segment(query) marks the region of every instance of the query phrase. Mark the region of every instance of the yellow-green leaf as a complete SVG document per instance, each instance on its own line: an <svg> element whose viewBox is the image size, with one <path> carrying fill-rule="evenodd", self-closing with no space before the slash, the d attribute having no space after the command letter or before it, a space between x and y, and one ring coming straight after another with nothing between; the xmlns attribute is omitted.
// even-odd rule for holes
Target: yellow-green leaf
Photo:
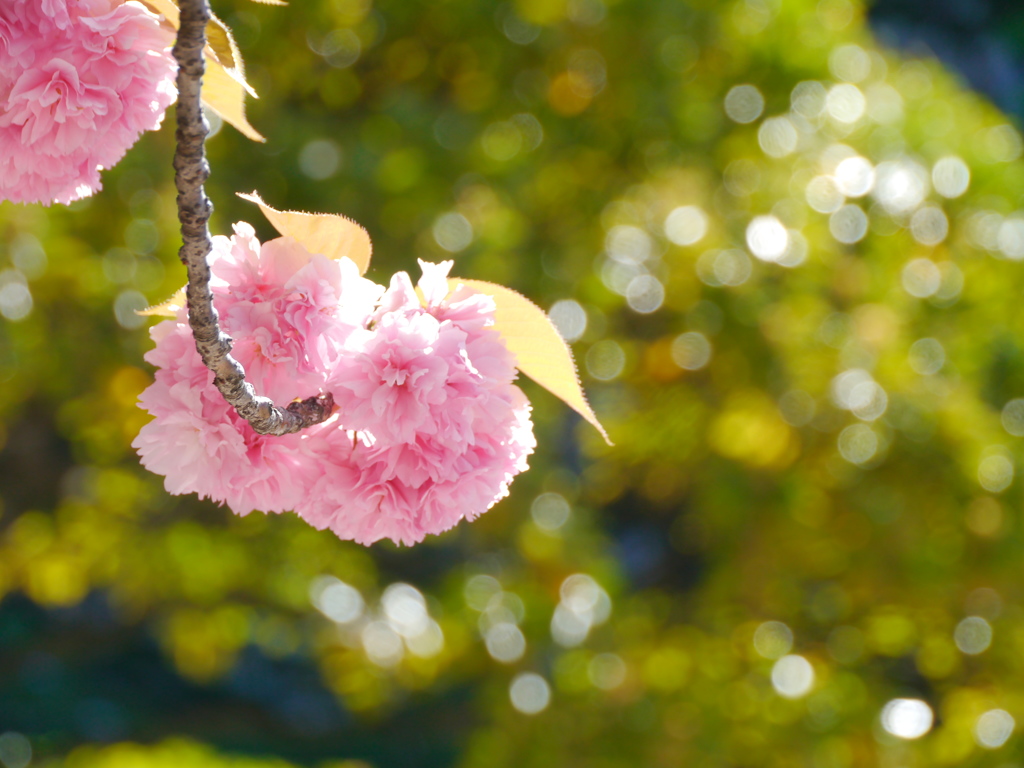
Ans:
<svg viewBox="0 0 1024 768"><path fill-rule="evenodd" d="M228 27L214 16L206 27L207 44L204 54L206 61L206 70L203 81L202 97L203 103L251 140L263 142L264 138L247 120L245 114L245 98L247 93L256 99L257 95L245 78L244 63ZM180 25L179 9L173 0L143 0L153 11L164 16L176 30Z"/></svg>
<svg viewBox="0 0 1024 768"><path fill-rule="evenodd" d="M211 20L207 25L206 30L207 44L212 53L215 60L227 70L238 69L241 63L241 58L229 28L216 16L212 16ZM241 78L244 82L244 71Z"/></svg>
<svg viewBox="0 0 1024 768"><path fill-rule="evenodd" d="M211 63L220 64L231 78L240 84L245 91L255 98L258 98L256 91L246 82L244 64L240 52L228 26L215 16L213 16L207 26L207 43L206 54L208 69Z"/></svg>
<svg viewBox="0 0 1024 768"><path fill-rule="evenodd" d="M206 72L203 80L202 99L205 104L249 139L261 142L266 140L248 122L245 115L245 96L247 91L253 93L248 85L239 80L217 62L208 58Z"/></svg>
<svg viewBox="0 0 1024 768"><path fill-rule="evenodd" d="M135 314L142 316L152 316L175 317L179 309L185 306L186 302L186 289L184 286L173 295L165 301L141 310L136 310Z"/></svg>
<svg viewBox="0 0 1024 768"><path fill-rule="evenodd" d="M372 250L370 238L365 229L353 221L339 214L317 214L289 211L279 211L265 204L255 192L251 194L238 194L241 198L258 205L266 217L280 234L291 237L300 243L311 253L318 253L333 259L348 257L358 266L361 274L365 273L369 266Z"/></svg>
<svg viewBox="0 0 1024 768"><path fill-rule="evenodd" d="M238 67L241 62L237 47L230 32L230 28L215 16L211 14L211 19L206 28L207 48L207 57L219 62L226 68L231 69ZM161 15L177 30L180 26L180 13L177 4L171 0L141 0L155 12Z"/></svg>
<svg viewBox="0 0 1024 768"><path fill-rule="evenodd" d="M597 429L608 444L612 443L587 401L581 385L571 351L544 311L524 296L504 286L481 281L450 278L478 292L493 297L496 303L495 329L501 333L509 350L515 354L519 370L562 400Z"/></svg>

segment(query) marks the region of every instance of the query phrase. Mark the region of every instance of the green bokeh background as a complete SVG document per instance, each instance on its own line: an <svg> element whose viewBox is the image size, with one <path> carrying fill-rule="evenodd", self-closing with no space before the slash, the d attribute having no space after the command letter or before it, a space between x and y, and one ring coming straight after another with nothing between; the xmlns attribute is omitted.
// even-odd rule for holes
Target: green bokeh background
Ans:
<svg viewBox="0 0 1024 768"><path fill-rule="evenodd" d="M509 497L481 518L411 549L343 543L289 515L237 517L210 503L168 496L129 448L145 417L134 402L150 379L144 322L131 313L180 287L169 126L144 137L104 179L104 191L67 209L0 205L0 762L15 768L31 745L32 765L117 768L133 766L597 766L1021 766L1024 701L1021 485L1024 378L1024 169L1021 136L1007 118L932 61L912 60L878 48L852 0L523 0L502 4L472 0L296 0L286 8L223 0L213 8L234 29L260 100L249 103L250 120L269 140L255 145L226 125L209 142L215 234L241 219L274 236L255 208L234 196L255 189L276 208L346 213L371 232L376 281L424 260L456 259L455 274L505 284L560 312L593 404L617 445L609 447L565 406L528 381L540 447ZM402 640L382 607L396 595L422 595L431 630ZM840 161L863 156L877 173L873 192L835 197ZM919 739L882 711L894 698L924 701L934 721ZM315 606L342 582L362 595L362 616L339 624ZM544 678L548 705L509 694ZM784 225L787 266L762 259ZM702 210L707 231L679 225L686 205ZM946 169L971 172L965 193Z"/></svg>

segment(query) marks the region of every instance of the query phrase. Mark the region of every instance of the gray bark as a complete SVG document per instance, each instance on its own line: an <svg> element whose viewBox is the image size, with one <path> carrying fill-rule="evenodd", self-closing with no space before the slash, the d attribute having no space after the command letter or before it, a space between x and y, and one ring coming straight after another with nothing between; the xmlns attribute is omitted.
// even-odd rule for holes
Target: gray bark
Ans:
<svg viewBox="0 0 1024 768"><path fill-rule="evenodd" d="M189 321L198 351L204 363L214 374L214 383L229 404L260 434L283 435L320 423L330 416L333 409L333 398L329 392L291 403L283 410L266 397L257 396L252 385L246 381L244 368L231 356L232 339L221 331L211 291L208 258L212 245L208 224L212 206L202 186L209 176L209 166L205 155L204 142L209 129L201 108L201 84L204 68L205 30L211 16L208 0L180 0L180 25L173 54L178 64L177 84L178 92L176 146L174 162L177 203L183 243L178 255L187 269L188 282L186 291Z"/></svg>

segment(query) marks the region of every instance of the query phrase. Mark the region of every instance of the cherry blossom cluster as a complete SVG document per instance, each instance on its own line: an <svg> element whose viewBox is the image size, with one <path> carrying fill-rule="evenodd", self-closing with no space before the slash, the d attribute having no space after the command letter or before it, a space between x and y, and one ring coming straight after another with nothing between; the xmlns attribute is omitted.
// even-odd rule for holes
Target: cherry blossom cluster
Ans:
<svg viewBox="0 0 1024 768"><path fill-rule="evenodd" d="M511 479L527 467L526 459L535 446L528 400L515 384L516 362L493 325L495 300L447 278L451 263L420 263L423 274L415 287L406 273L396 273L387 289L361 276L353 261L312 254L289 236L259 244L251 225L238 223L231 238L215 237L210 259L214 299L224 330L234 339L233 353L258 391L279 403L330 391L337 411L325 423L280 438L258 434L225 403L196 351L184 309L151 330L156 346L145 358L157 368L154 383L142 393L140 405L154 417L133 443L147 468L166 477L165 487L172 494L194 493L228 505L235 513L293 511L313 525L367 545L385 537L409 545L479 515L507 494Z"/></svg>
<svg viewBox="0 0 1024 768"><path fill-rule="evenodd" d="M174 101L176 65L169 52L175 34L139 2L119 0L1 0L0 5L0 198L25 203L67 203L93 193L101 187L99 171L117 163L144 131L157 129L168 106Z"/></svg>

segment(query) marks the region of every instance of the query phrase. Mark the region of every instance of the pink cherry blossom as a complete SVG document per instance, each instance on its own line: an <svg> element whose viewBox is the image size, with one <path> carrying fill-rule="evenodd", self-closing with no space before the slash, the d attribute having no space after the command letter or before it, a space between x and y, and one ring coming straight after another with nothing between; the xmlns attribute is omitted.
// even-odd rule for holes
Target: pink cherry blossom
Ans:
<svg viewBox="0 0 1024 768"><path fill-rule="evenodd" d="M332 260L310 254L292 239L282 238L260 245L250 225L239 223L232 238L216 237L210 258L215 308L220 312L224 330L236 339L233 352L257 390L283 402L315 395L325 386L329 364L335 363L351 332L365 323L382 289L360 275L350 259ZM225 403L195 348L184 309L175 320L163 321L150 331L156 346L145 358L158 368L154 382L140 396L140 405L154 417L133 443L147 469L165 476L165 487L171 494L194 493L226 504L239 515L258 509L274 513L294 509L305 489L315 482L319 469L308 457L305 443L314 432L274 437L259 435Z"/></svg>
<svg viewBox="0 0 1024 768"><path fill-rule="evenodd" d="M194 349L184 312L151 330L156 346L145 358L158 368L154 384L141 395L141 406L155 417L134 442L146 467L165 476L169 493L195 493L227 504L234 512L293 510L314 526L367 545L385 537L409 545L480 515L505 495L535 446L527 397L514 385L515 361L493 326L494 300L458 285L449 293L449 262L439 265L421 263L424 275L419 284L424 304L406 273L395 274L388 291L361 277L355 264L310 253L287 236L260 245L250 225L239 223L232 238L214 237L211 286L224 329L234 340L234 353L257 390L279 403L330 391L338 407L331 419L300 433L281 437L259 436L225 404Z"/></svg>
<svg viewBox="0 0 1024 768"><path fill-rule="evenodd" d="M0 198L17 202L68 203L97 191L101 186L99 171L114 166L144 131L157 129L175 96L175 64L169 52L174 34L139 2L119 0L3 0L0 4Z"/></svg>
<svg viewBox="0 0 1024 768"><path fill-rule="evenodd" d="M140 405L154 416L154 420L145 426L133 443L148 470L165 476L165 489L172 494L194 493L227 504L237 514L246 514L255 509L271 512L280 512L292 509L313 477L310 467L300 460L299 435L271 438L259 435L235 413L212 384L212 375L199 358L187 324L183 317L177 321L168 320L154 327L153 335L158 347L146 357L152 363L173 358L173 366L158 370L156 380L140 397Z"/></svg>
<svg viewBox="0 0 1024 768"><path fill-rule="evenodd" d="M236 223L232 238L214 237L211 257L212 289L224 329L235 341L233 352L245 368L248 376L262 394L278 402L314 395L325 386L327 375L353 333L363 328L383 288L360 276L357 266L350 259L333 260L309 252L292 238L281 237L260 245L250 224Z"/></svg>
<svg viewBox="0 0 1024 768"><path fill-rule="evenodd" d="M321 435L330 446L324 473L296 511L314 525L366 544L385 537L408 545L450 528L463 519L472 520L506 495L512 478L526 468L526 458L535 446L527 399L512 382L516 374L513 358L493 328L494 300L459 287L449 296L446 276L452 262L435 265L420 263L425 275L418 285L427 305L423 307L406 273L395 274L369 329L353 335L362 352L334 370L328 385L337 402L340 429Z"/></svg>
<svg viewBox="0 0 1024 768"><path fill-rule="evenodd" d="M317 528L328 528L340 537L368 545L383 538L409 545L422 541L426 535L442 533L464 519L473 520L507 495L512 478L527 468L526 459L536 445L529 416L530 405L518 386L507 384L504 422L488 431L480 432L469 445L457 446L426 438L405 444L383 445L367 433L350 433L340 428L320 433L311 450L320 457L322 474L301 500L296 512Z"/></svg>

